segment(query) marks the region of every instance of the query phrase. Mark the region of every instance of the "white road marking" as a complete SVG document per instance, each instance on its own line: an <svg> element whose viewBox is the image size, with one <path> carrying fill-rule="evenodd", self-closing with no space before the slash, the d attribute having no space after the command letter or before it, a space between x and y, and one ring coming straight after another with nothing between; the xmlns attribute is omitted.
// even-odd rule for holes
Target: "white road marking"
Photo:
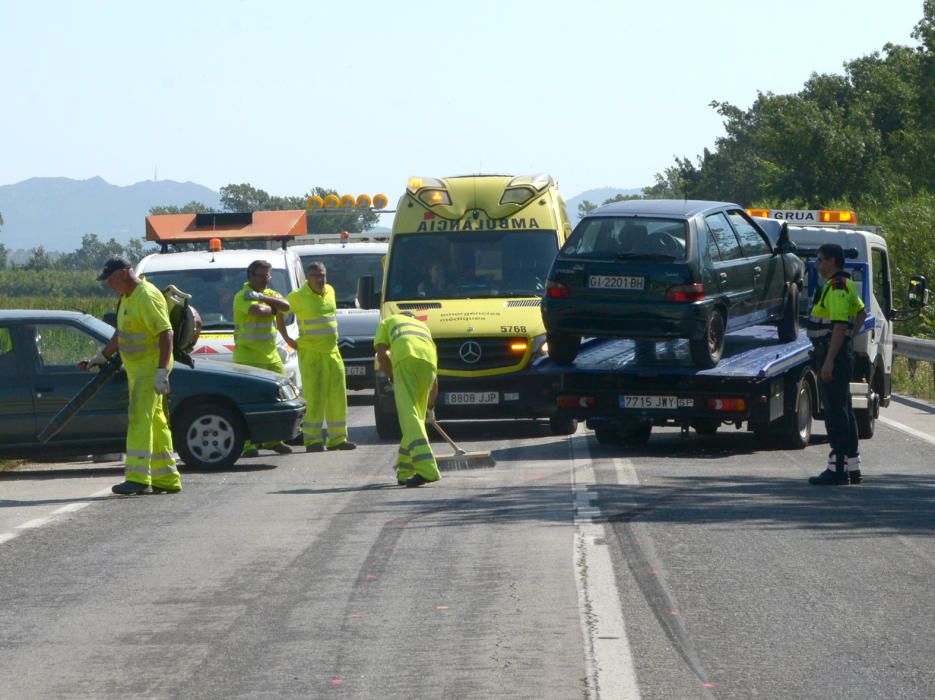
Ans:
<svg viewBox="0 0 935 700"><path fill-rule="evenodd" d="M57 509L48 515L43 517L32 519L19 524L14 527L14 531L10 532L0 533L0 545L15 538L24 531L40 528L59 519L63 515L76 512L90 505L91 501L89 500L84 502L76 502L67 504ZM111 493L110 488L106 488L85 497L87 499L97 499L102 497Z"/></svg>
<svg viewBox="0 0 935 700"><path fill-rule="evenodd" d="M573 447L572 488L575 506L576 531L573 554L579 603L579 613L585 642L586 671L590 697L626 700L639 700L640 694L620 603L620 598L604 525L594 521L601 515L599 506L594 505L598 494L588 490L596 484L592 461L575 457ZM637 484L636 475L630 460L614 460L620 483Z"/></svg>
<svg viewBox="0 0 935 700"><path fill-rule="evenodd" d="M935 437L899 422L892 419L880 416L876 419L886 425L922 440L930 444L935 445Z"/></svg>

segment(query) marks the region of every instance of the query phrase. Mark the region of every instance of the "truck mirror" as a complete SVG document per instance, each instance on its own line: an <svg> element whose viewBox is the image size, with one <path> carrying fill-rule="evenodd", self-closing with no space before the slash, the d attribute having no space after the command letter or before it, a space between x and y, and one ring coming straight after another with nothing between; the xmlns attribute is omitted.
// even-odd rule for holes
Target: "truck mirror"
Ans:
<svg viewBox="0 0 935 700"><path fill-rule="evenodd" d="M372 309L379 308L380 302L380 294L374 290L374 276L363 276L358 279L357 290L357 294L355 302L358 308L367 309Z"/></svg>
<svg viewBox="0 0 935 700"><path fill-rule="evenodd" d="M915 275L910 277L908 292L908 306L912 309L919 309L928 303L929 299L929 291L927 288L925 276L919 275Z"/></svg>

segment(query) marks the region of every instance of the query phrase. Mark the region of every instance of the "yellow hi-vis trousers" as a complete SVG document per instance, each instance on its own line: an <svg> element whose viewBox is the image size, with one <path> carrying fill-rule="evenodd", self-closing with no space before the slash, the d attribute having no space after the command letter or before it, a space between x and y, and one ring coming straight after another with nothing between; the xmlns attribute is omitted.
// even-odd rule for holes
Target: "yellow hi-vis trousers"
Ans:
<svg viewBox="0 0 935 700"><path fill-rule="evenodd" d="M250 366L274 372L285 377L285 369L282 361L277 354L275 359L264 363L258 362L243 362ZM244 444L242 453L255 449L271 449L282 443L282 441L273 441L262 443L258 445L247 439Z"/></svg>
<svg viewBox="0 0 935 700"><path fill-rule="evenodd" d="M327 447L332 448L347 440L347 403L345 369L343 361L337 348L330 351L313 351L299 348L299 367L303 385L303 391L306 402L306 414L302 425L304 446L313 446L321 444L325 441L325 423L327 427Z"/></svg>
<svg viewBox="0 0 935 700"><path fill-rule="evenodd" d="M181 479L173 455L173 444L164 406L164 397L154 392L155 367L137 369L127 366L129 394L129 421L126 445L125 477L126 481L175 490L181 488Z"/></svg>
<svg viewBox="0 0 935 700"><path fill-rule="evenodd" d="M425 419L429 393L435 378L435 369L431 363L418 358L408 357L393 364L393 376L394 398L402 434L402 438L397 457L397 480L404 480L418 474L428 481L435 481L441 478L435 458L430 446L425 426Z"/></svg>

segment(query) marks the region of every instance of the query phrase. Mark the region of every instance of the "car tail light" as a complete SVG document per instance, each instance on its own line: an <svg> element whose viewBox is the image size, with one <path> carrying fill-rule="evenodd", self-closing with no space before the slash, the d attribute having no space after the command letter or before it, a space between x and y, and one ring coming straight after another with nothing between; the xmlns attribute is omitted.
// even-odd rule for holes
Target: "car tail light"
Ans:
<svg viewBox="0 0 935 700"><path fill-rule="evenodd" d="M729 412L744 412L747 408L747 403L745 399L733 397L724 397L720 398L707 398L707 407L709 410Z"/></svg>
<svg viewBox="0 0 935 700"><path fill-rule="evenodd" d="M553 298L566 298L571 296L571 293L568 287L564 284L556 281L548 280L546 283L546 296Z"/></svg>
<svg viewBox="0 0 935 700"><path fill-rule="evenodd" d="M668 288L666 292L666 301L685 303L690 303L703 300L705 297L704 283L693 283L695 284L678 285Z"/></svg>
<svg viewBox="0 0 935 700"><path fill-rule="evenodd" d="M567 409L580 408L593 408L596 404L596 398L593 396L561 395L557 397L557 405L561 408Z"/></svg>

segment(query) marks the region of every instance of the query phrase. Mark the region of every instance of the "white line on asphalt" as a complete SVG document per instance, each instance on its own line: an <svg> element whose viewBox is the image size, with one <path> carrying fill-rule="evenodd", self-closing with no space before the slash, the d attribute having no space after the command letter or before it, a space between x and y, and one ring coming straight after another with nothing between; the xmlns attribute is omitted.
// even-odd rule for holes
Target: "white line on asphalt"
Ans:
<svg viewBox="0 0 935 700"><path fill-rule="evenodd" d="M935 446L935 437L899 422L892 419L881 416L879 416L877 420L897 430L901 431L931 444Z"/></svg>
<svg viewBox="0 0 935 700"><path fill-rule="evenodd" d="M592 461L573 456L572 475L572 487L576 512L575 518L576 530L573 553L579 602L579 613L585 641L586 669L590 694L593 698L611 698L625 700L638 700L640 695L620 603L620 598L604 525L593 520L600 515L600 508L591 503L597 499L597 494L587 490L596 485ZM635 473L629 460L614 460L620 482L637 484ZM624 482L625 477L633 480Z"/></svg>
<svg viewBox="0 0 935 700"><path fill-rule="evenodd" d="M27 521L15 526L13 532L0 533L0 545L15 538L25 530L37 529L57 520L63 515L76 512L90 505L90 501L86 502L77 502L67 504L57 509L47 516L37 518ZM105 488L86 497L88 499L96 499L111 493L110 488Z"/></svg>

